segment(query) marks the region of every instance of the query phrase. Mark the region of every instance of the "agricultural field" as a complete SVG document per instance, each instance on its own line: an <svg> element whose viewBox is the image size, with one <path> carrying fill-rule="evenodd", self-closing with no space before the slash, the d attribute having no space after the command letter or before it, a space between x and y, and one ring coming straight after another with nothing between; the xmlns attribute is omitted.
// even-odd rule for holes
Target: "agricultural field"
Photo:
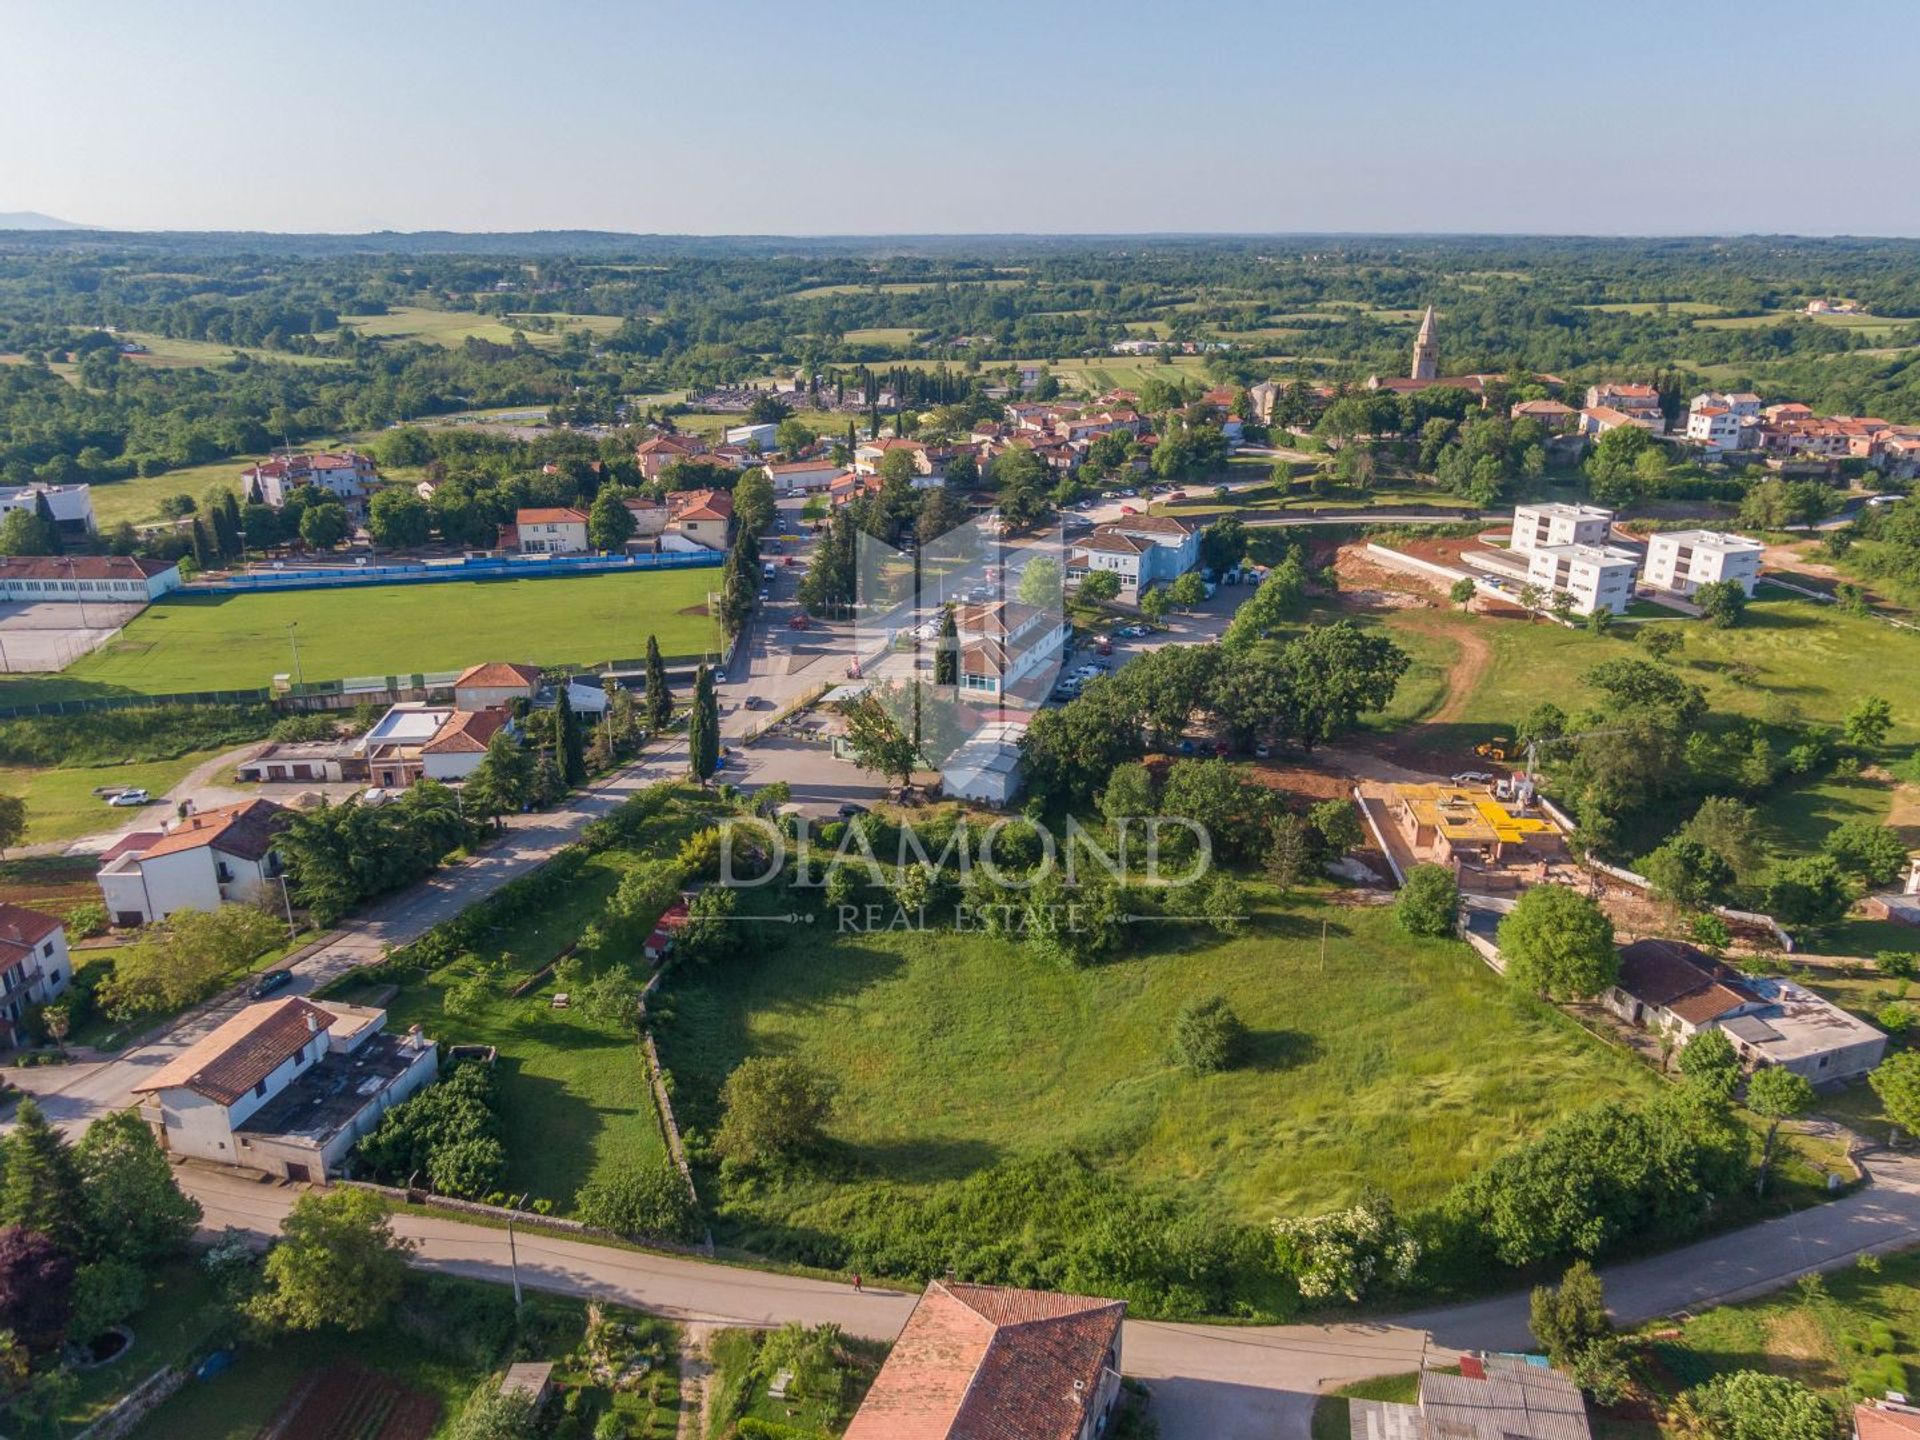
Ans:
<svg viewBox="0 0 1920 1440"><path fill-rule="evenodd" d="M232 595L174 595L155 604L128 625L119 638L56 675L10 677L0 684L0 706L101 695L161 694L261 688L294 669L287 626L298 622L299 670L308 682L356 676L444 671L488 660L583 664L641 656L650 632L668 657L699 655L712 642L705 598L719 571L696 568L545 579L513 579Z"/></svg>
<svg viewBox="0 0 1920 1440"><path fill-rule="evenodd" d="M953 931L836 936L810 929L719 969L682 970L671 983L659 1039L683 1121L711 1134L719 1083L747 1055L795 1056L836 1079L839 1099L828 1129L835 1160L818 1172L734 1199L723 1222L751 1241L778 1249L784 1236L827 1226L826 1213L886 1183L920 1194L1007 1162L1073 1149L1140 1186L1180 1196L1206 1215L1250 1222L1332 1208L1377 1185L1403 1205L1421 1205L1546 1121L1599 1098L1652 1093L1660 1081L1630 1057L1591 1038L1554 1010L1506 987L1460 942L1409 940L1384 909L1350 908L1316 897L1283 906L1260 889L1255 922L1241 937L1155 932L1117 959L1078 971L1044 963L1008 941ZM1251 1032L1249 1063L1223 1074L1195 1078L1167 1058L1167 1019L1189 995L1223 993Z"/></svg>
<svg viewBox="0 0 1920 1440"><path fill-rule="evenodd" d="M119 828L138 820L141 811L109 807L95 791L102 787L146 789L159 798L198 765L219 755L220 749L189 752L173 759L112 765L58 767L0 766L0 793L19 796L26 800L28 829L23 843L33 845L70 840Z"/></svg>
<svg viewBox="0 0 1920 1440"><path fill-rule="evenodd" d="M128 363L159 368L184 368L227 364L238 354L263 362L301 366L340 366L346 364L344 360L255 347L233 346L218 342L176 338L147 333L127 332L125 338L145 345L147 353L127 356Z"/></svg>

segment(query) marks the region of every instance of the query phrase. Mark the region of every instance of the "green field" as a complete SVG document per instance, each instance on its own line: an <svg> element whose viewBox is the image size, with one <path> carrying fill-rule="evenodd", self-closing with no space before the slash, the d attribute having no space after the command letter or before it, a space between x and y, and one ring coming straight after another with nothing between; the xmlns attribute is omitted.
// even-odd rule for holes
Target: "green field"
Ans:
<svg viewBox="0 0 1920 1440"><path fill-rule="evenodd" d="M216 342L177 338L128 331L125 338L137 341L147 347L147 354L126 357L130 363L159 368L182 368L225 364L239 354L264 362L302 366L334 366L345 364L343 360L254 347L232 346Z"/></svg>
<svg viewBox="0 0 1920 1440"><path fill-rule="evenodd" d="M0 706L101 695L158 694L266 687L276 673L293 672L287 625L298 621L300 671L307 682L356 676L444 671L492 659L538 664L585 663L640 657L651 632L667 656L699 655L711 642L713 626L703 610L718 569L690 569L563 578L457 582L255 594L168 597L130 623L118 639L54 676L10 677L0 684Z"/></svg>
<svg viewBox="0 0 1920 1440"><path fill-rule="evenodd" d="M168 497L185 493L199 504L213 486L238 491L241 473L268 455L242 455L154 475L93 484L91 496L99 525L107 528L123 520L136 524L159 520L159 504ZM347 439L315 439L299 448L306 450L324 450L355 442Z"/></svg>
<svg viewBox="0 0 1920 1440"><path fill-rule="evenodd" d="M500 1102L509 1162L508 1189L551 1200L561 1214L570 1210L577 1188L599 1170L659 1164L667 1153L641 1050L632 1032L591 1020L578 1009L555 1010L551 982L518 999L504 993L578 941L582 928L601 912L623 874L641 860L644 846L594 855L568 893L498 931L478 953L482 962L500 964L504 979L497 994L477 1013L450 1016L444 1009L444 992L466 972L461 963L405 987L387 1004L396 1030L415 1023L442 1042L494 1044L500 1051ZM697 822L683 814L659 820L650 839L668 853Z"/></svg>
<svg viewBox="0 0 1920 1440"><path fill-rule="evenodd" d="M1266 899L1249 933L1230 939L1155 930L1119 959L1078 971L1041 963L1016 943L952 931L836 936L817 927L724 967L679 972L671 986L660 1039L682 1120L710 1133L718 1084L747 1055L796 1056L836 1079L835 1163L785 1185L733 1195L730 1218L768 1242L826 1224L823 1209L874 1181L931 1188L1006 1161L1072 1147L1145 1186L1177 1194L1203 1212L1247 1221L1325 1210L1376 1184L1408 1206L1423 1203L1549 1119L1601 1097L1650 1093L1660 1083L1633 1059L1592 1039L1553 1010L1507 988L1461 943L1408 940L1385 911L1303 902L1282 909ZM1193 1077L1167 1059L1168 1019L1190 994L1224 993L1251 1032L1248 1064L1217 1076Z"/></svg>
<svg viewBox="0 0 1920 1440"><path fill-rule="evenodd" d="M448 311L396 306L388 314L364 316L341 315L341 323L370 338L425 343L454 349L472 337L504 345L510 343L518 326L510 318L505 320L469 311ZM597 334L610 332L622 323L618 317L596 316L565 316L557 314L547 317L566 326L587 328ZM522 331L531 345L546 347L558 346L562 335L557 331L551 333L528 329Z"/></svg>
<svg viewBox="0 0 1920 1440"><path fill-rule="evenodd" d="M140 811L110 807L94 792L98 787L145 788L157 797L179 782L192 768L222 752L215 750L190 752L175 759L116 765L45 768L26 766L0 766L0 793L22 796L27 804L28 828L24 843L37 844L67 840L115 829L138 818Z"/></svg>

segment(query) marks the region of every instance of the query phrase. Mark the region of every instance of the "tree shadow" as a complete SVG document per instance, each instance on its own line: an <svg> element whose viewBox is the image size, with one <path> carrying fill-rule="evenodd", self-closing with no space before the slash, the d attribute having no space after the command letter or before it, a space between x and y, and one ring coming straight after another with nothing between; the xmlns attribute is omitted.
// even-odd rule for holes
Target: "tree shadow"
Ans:
<svg viewBox="0 0 1920 1440"><path fill-rule="evenodd" d="M1001 1148L988 1142L974 1139L901 1138L897 1139L836 1144L822 1158L823 1163L836 1163L848 1173L914 1183L960 1180L998 1164L1004 1156Z"/></svg>
<svg viewBox="0 0 1920 1440"><path fill-rule="evenodd" d="M1290 1070L1317 1060L1323 1051L1319 1040L1309 1033L1283 1029L1249 1030L1242 1041L1237 1068L1269 1073Z"/></svg>

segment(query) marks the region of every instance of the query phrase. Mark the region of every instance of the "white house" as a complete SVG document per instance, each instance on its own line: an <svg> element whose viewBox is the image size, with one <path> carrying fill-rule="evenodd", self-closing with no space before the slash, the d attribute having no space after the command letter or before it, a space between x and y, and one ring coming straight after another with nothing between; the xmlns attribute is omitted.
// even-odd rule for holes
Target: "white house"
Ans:
<svg viewBox="0 0 1920 1440"><path fill-rule="evenodd" d="M842 469L829 458L820 457L763 466L765 472L777 495L790 495L825 491Z"/></svg>
<svg viewBox="0 0 1920 1440"><path fill-rule="evenodd" d="M1604 545L1610 537L1615 512L1605 508L1581 504L1550 502L1516 506L1509 545L1514 552L1526 553L1540 548L1576 545Z"/></svg>
<svg viewBox="0 0 1920 1440"><path fill-rule="evenodd" d="M737 446L762 454L772 453L777 447L777 423L753 423L726 428L723 435L723 445Z"/></svg>
<svg viewBox="0 0 1920 1440"><path fill-rule="evenodd" d="M1632 601L1638 562L1633 552L1609 546L1570 544L1537 548L1529 552L1529 582L1571 599L1575 612L1584 616L1602 608L1616 615L1624 614Z"/></svg>
<svg viewBox="0 0 1920 1440"><path fill-rule="evenodd" d="M324 1183L387 1110L428 1083L439 1072L436 1046L416 1031L403 1037L384 1034L385 1010L291 997L247 1006L134 1088L142 1097L140 1112L167 1151L220 1164L241 1166L290 1180Z"/></svg>
<svg viewBox="0 0 1920 1440"><path fill-rule="evenodd" d="M580 554L589 551L588 516L583 512L566 507L520 509L516 514L513 529L517 549L526 554Z"/></svg>
<svg viewBox="0 0 1920 1440"><path fill-rule="evenodd" d="M670 492L667 496L668 519L661 535L662 548L692 551L696 549L726 551L730 539L733 505L731 494L724 490L704 489L700 490Z"/></svg>
<svg viewBox="0 0 1920 1440"><path fill-rule="evenodd" d="M1136 597L1157 582L1170 581L1196 567L1199 558L1200 527L1172 517L1142 514L1098 526L1090 534L1075 542L1066 560L1066 575L1069 580L1080 580L1093 571L1106 570L1120 575L1123 592Z"/></svg>
<svg viewBox="0 0 1920 1440"><path fill-rule="evenodd" d="M282 868L273 837L288 817L283 808L267 800L257 799L191 814L168 832L135 832L106 850L97 878L107 910L116 925L138 925L161 919L180 909L217 910L223 903L280 903Z"/></svg>
<svg viewBox="0 0 1920 1440"><path fill-rule="evenodd" d="M911 460L916 474L922 477L931 477L934 473L934 466L928 447L921 442L906 438L888 437L864 441L857 445L853 453L853 469L861 475L875 475L879 473L887 455L896 452L906 453Z"/></svg>
<svg viewBox="0 0 1920 1440"><path fill-rule="evenodd" d="M145 605L183 584L177 564L135 557L82 555L0 557L0 600L21 602L88 603Z"/></svg>
<svg viewBox="0 0 1920 1440"><path fill-rule="evenodd" d="M15 1027L28 1008L49 1002L67 990L72 970L63 920L11 903L0 902L0 1047L15 1044Z"/></svg>
<svg viewBox="0 0 1920 1440"><path fill-rule="evenodd" d="M1692 594L1700 585L1724 580L1738 582L1750 597L1753 592L1764 548L1759 542L1733 534L1700 530L1655 533L1649 541L1643 578L1654 588L1683 596Z"/></svg>
<svg viewBox="0 0 1920 1440"><path fill-rule="evenodd" d="M23 486L0 488L0 518L18 509L37 510L40 499L44 497L55 525L64 533L79 536L92 535L97 528L90 496L90 486L86 484L51 485L36 483Z"/></svg>
<svg viewBox="0 0 1920 1440"><path fill-rule="evenodd" d="M541 675L539 668L529 665L500 662L488 662L469 667L453 681L454 702L457 709L473 711L505 707L518 698L531 701L538 691Z"/></svg>
<svg viewBox="0 0 1920 1440"><path fill-rule="evenodd" d="M959 686L964 693L1002 697L1058 656L1071 628L1060 613L1005 600L955 608L955 621L960 643Z"/></svg>
<svg viewBox="0 0 1920 1440"><path fill-rule="evenodd" d="M1628 1022L1659 1032L1669 1032L1683 1045L1707 1028L1721 1029L1749 1070L1770 1063L1791 1070L1818 1085L1835 1084L1864 1075L1878 1065L1886 1050L1885 1034L1797 984L1779 978L1748 976L1687 943L1649 938L1621 947L1619 977L1601 1001Z"/></svg>

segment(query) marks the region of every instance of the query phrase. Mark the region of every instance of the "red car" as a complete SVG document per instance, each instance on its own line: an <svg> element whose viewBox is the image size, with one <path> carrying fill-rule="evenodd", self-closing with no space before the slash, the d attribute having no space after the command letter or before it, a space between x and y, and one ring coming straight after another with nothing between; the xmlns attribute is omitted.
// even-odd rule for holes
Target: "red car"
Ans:
<svg viewBox="0 0 1920 1440"><path fill-rule="evenodd" d="M797 556L789 555L784 560L785 567L795 567L798 563Z"/></svg>
<svg viewBox="0 0 1920 1440"><path fill-rule="evenodd" d="M788 623L789 628L796 631L804 631L810 628L809 618L803 614L797 614L790 619Z"/></svg>
<svg viewBox="0 0 1920 1440"><path fill-rule="evenodd" d="M1167 498L1171 502L1185 501L1188 497L1184 491L1177 490L1170 493Z"/></svg>
<svg viewBox="0 0 1920 1440"><path fill-rule="evenodd" d="M1102 656L1110 656L1113 652L1113 648L1111 640L1106 637L1102 637L1099 642L1096 648L1096 653Z"/></svg>
<svg viewBox="0 0 1920 1440"><path fill-rule="evenodd" d="M1123 515L1137 515L1139 512L1137 508L1129 505L1122 505L1119 512Z"/></svg>

